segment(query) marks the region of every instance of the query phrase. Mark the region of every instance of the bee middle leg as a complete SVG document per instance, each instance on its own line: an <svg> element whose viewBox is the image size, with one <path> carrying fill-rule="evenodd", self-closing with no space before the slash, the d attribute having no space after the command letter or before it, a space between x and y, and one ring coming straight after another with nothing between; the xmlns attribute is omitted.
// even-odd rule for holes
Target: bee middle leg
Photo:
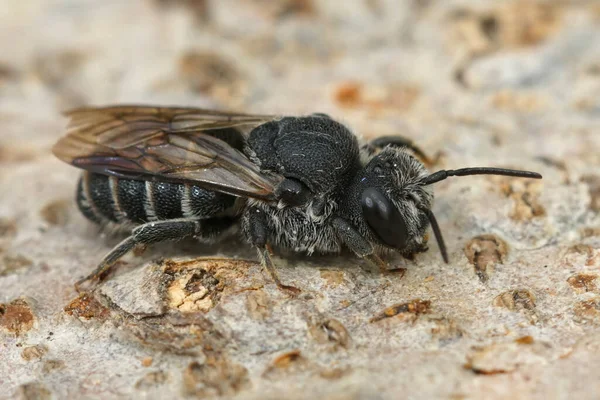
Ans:
<svg viewBox="0 0 600 400"><path fill-rule="evenodd" d="M186 238L204 236L210 237L216 234L222 224L216 223L210 219L205 220L195 219L174 219L168 220L151 222L138 226L132 230L132 234L117 245L106 255L94 271L89 275L79 281L74 285L77 291L84 291L93 289L114 267L116 263L120 258L133 249L138 246L145 246L165 241L178 240Z"/></svg>
<svg viewBox="0 0 600 400"><path fill-rule="evenodd" d="M252 207L249 211L248 218L246 224L247 235L250 242L256 249L262 266L266 269L277 286L281 289L289 292L293 294L297 294L301 292L301 290L293 286L283 284L280 280L271 257L270 247L268 244L268 240L269 232L265 213L258 208Z"/></svg>

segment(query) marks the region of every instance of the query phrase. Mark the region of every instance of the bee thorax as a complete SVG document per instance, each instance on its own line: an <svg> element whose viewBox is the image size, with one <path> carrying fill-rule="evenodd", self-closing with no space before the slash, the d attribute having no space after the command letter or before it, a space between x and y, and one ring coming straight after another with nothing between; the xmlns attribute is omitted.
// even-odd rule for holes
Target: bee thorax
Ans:
<svg viewBox="0 0 600 400"><path fill-rule="evenodd" d="M325 253L340 252L341 244L329 220L333 213L334 203L331 199L319 215L314 214L313 200L305 206L299 207L280 207L259 201L251 201L251 206L247 210L258 209L264 213L264 218L269 235L269 243L277 248L310 254L315 253ZM245 214L243 221L243 229L246 236L250 241L250 211Z"/></svg>

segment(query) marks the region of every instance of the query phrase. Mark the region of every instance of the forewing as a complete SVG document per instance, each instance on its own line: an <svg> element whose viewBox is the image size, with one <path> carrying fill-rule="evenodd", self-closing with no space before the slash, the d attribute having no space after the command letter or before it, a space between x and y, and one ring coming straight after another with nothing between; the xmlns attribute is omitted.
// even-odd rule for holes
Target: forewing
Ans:
<svg viewBox="0 0 600 400"><path fill-rule="evenodd" d="M215 136L215 132L228 128L243 131L277 118L273 116L229 113L204 109L134 106L120 106L116 107L75 109L66 113L70 120L66 135L57 142L53 149L54 154L60 159L82 169L125 178L191 183L213 190L240 196L271 200L276 186L283 179L280 175L265 174L242 153Z"/></svg>

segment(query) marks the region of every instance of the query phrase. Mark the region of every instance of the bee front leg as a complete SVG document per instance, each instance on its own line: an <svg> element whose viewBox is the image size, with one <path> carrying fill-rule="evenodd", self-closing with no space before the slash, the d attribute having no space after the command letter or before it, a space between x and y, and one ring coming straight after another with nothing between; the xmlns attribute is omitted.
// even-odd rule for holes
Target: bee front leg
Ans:
<svg viewBox="0 0 600 400"><path fill-rule="evenodd" d="M176 219L146 223L133 229L132 234L112 249L110 253L105 256L98 266L91 274L75 283L75 287L78 292L91 290L95 288L110 271L121 257L138 245L144 246L160 242L172 240L178 240L199 235L201 231L201 221L193 219Z"/></svg>
<svg viewBox="0 0 600 400"><path fill-rule="evenodd" d="M262 266L268 271L276 285L281 289L289 292L295 295L301 292L301 290L293 286L283 284L279 278L271 257L270 247L267 242L268 240L269 232L265 213L257 207L253 207L248 210L246 225L246 234L250 242L256 249Z"/></svg>
<svg viewBox="0 0 600 400"><path fill-rule="evenodd" d="M338 217L333 220L333 226L338 236L346 246L348 248L352 251L359 257L367 260L379 268L381 272L388 272L388 264L377 255L375 253L372 244L361 235L349 222L342 218Z"/></svg>

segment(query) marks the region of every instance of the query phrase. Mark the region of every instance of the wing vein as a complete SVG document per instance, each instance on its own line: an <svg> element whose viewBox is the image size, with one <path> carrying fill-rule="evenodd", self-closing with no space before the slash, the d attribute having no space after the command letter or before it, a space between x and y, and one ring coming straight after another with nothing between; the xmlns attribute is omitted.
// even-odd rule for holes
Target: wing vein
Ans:
<svg viewBox="0 0 600 400"><path fill-rule="evenodd" d="M233 113L206 109L143 106L113 106L107 107L74 109L64 114L70 119L67 129L67 134L57 142L53 149L54 154L60 159L85 170L120 177L142 177L146 180L172 182L187 182L213 190L238 196L258 198L264 200L274 200L274 189L284 179L280 175L265 173L240 151L234 148L229 140L242 143L245 139L242 128L253 128L279 117L274 116ZM221 130L230 130L225 134L220 134ZM234 139L229 138L229 134L235 135Z"/></svg>

